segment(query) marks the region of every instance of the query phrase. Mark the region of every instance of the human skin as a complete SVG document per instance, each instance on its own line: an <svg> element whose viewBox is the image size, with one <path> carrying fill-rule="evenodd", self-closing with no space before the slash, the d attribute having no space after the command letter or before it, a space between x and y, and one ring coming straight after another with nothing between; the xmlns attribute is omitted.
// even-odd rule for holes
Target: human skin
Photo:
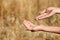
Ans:
<svg viewBox="0 0 60 40"><path fill-rule="evenodd" d="M46 26L42 24L40 25L35 25L29 21L28 20L24 20L23 23L25 26L27 30L32 31L44 31L51 32L60 33L60 27L54 26Z"/></svg>
<svg viewBox="0 0 60 40"><path fill-rule="evenodd" d="M52 16L55 14L60 13L60 8L54 7L49 7L45 9L42 11L38 13L41 14L36 17L35 16L35 20L39 20Z"/></svg>
<svg viewBox="0 0 60 40"><path fill-rule="evenodd" d="M33 28L34 31L40 31L38 30L42 31L40 30L50 32L60 33L60 27L54 26L41 26Z"/></svg>
<svg viewBox="0 0 60 40"><path fill-rule="evenodd" d="M24 20L23 23L25 25L26 29L30 30L31 32L31 30L36 31L44 31L51 32L60 33L60 27L54 26L48 26L41 24L43 25L35 25L29 21L28 20ZM36 20L40 20L51 16L57 13L60 13L60 8L54 7L50 7L46 9L41 12L41 15L40 15L35 18Z"/></svg>

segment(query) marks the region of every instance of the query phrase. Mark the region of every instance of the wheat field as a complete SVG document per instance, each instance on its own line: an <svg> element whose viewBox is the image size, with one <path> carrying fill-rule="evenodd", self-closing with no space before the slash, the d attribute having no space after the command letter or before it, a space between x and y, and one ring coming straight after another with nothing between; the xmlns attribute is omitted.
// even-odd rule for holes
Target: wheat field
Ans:
<svg viewBox="0 0 60 40"><path fill-rule="evenodd" d="M60 40L60 34L47 32L41 31L34 32L28 31L26 29L22 23L24 19L28 20L34 24L37 25L44 24L50 26L60 26L60 15L59 17L60 14L56 14L46 19L41 20L37 21L32 18L34 18L38 15L40 14L37 12L41 11L46 8L51 6L56 7L60 7L60 0L0 0L0 40Z"/></svg>

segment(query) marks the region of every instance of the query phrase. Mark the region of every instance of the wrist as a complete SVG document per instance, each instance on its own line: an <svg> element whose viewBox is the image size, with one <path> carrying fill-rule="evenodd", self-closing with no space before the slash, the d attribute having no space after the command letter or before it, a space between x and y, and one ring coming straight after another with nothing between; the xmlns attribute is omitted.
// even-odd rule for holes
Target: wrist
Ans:
<svg viewBox="0 0 60 40"><path fill-rule="evenodd" d="M48 26L45 26L41 28L42 31L46 31L50 29L49 28Z"/></svg>
<svg viewBox="0 0 60 40"><path fill-rule="evenodd" d="M45 26L38 26L33 29L36 31L41 31L45 30L45 28L44 30Z"/></svg>

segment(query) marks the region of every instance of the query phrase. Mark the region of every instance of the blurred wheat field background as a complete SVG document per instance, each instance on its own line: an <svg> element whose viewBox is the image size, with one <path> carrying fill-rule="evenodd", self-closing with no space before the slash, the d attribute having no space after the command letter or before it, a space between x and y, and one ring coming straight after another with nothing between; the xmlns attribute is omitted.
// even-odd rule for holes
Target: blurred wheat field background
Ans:
<svg viewBox="0 0 60 40"><path fill-rule="evenodd" d="M40 14L38 12L44 9L45 8L49 7L50 6L56 7L60 7L60 0L0 0L0 40L60 40L60 34L47 32L41 31L35 32L27 31L22 23L24 19L26 19L35 24L36 25L45 24L49 26L52 26L50 25L55 26L60 26L60 15L58 14L56 14L46 19L41 20L37 21L34 20L33 18L34 18L38 15Z"/></svg>

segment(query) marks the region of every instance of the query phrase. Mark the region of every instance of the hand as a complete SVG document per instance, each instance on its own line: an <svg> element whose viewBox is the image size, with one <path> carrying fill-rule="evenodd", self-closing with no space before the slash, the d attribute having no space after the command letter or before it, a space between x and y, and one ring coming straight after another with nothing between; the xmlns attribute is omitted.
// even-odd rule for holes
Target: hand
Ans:
<svg viewBox="0 0 60 40"><path fill-rule="evenodd" d="M51 16L57 13L60 13L60 8L54 7L50 7L48 8L43 10L40 14L40 15L35 18L37 20L46 18Z"/></svg>
<svg viewBox="0 0 60 40"><path fill-rule="evenodd" d="M27 30L34 32L34 31L43 30L43 28L46 26L42 24L40 25L35 25L29 21L28 20L24 20L23 23Z"/></svg>

